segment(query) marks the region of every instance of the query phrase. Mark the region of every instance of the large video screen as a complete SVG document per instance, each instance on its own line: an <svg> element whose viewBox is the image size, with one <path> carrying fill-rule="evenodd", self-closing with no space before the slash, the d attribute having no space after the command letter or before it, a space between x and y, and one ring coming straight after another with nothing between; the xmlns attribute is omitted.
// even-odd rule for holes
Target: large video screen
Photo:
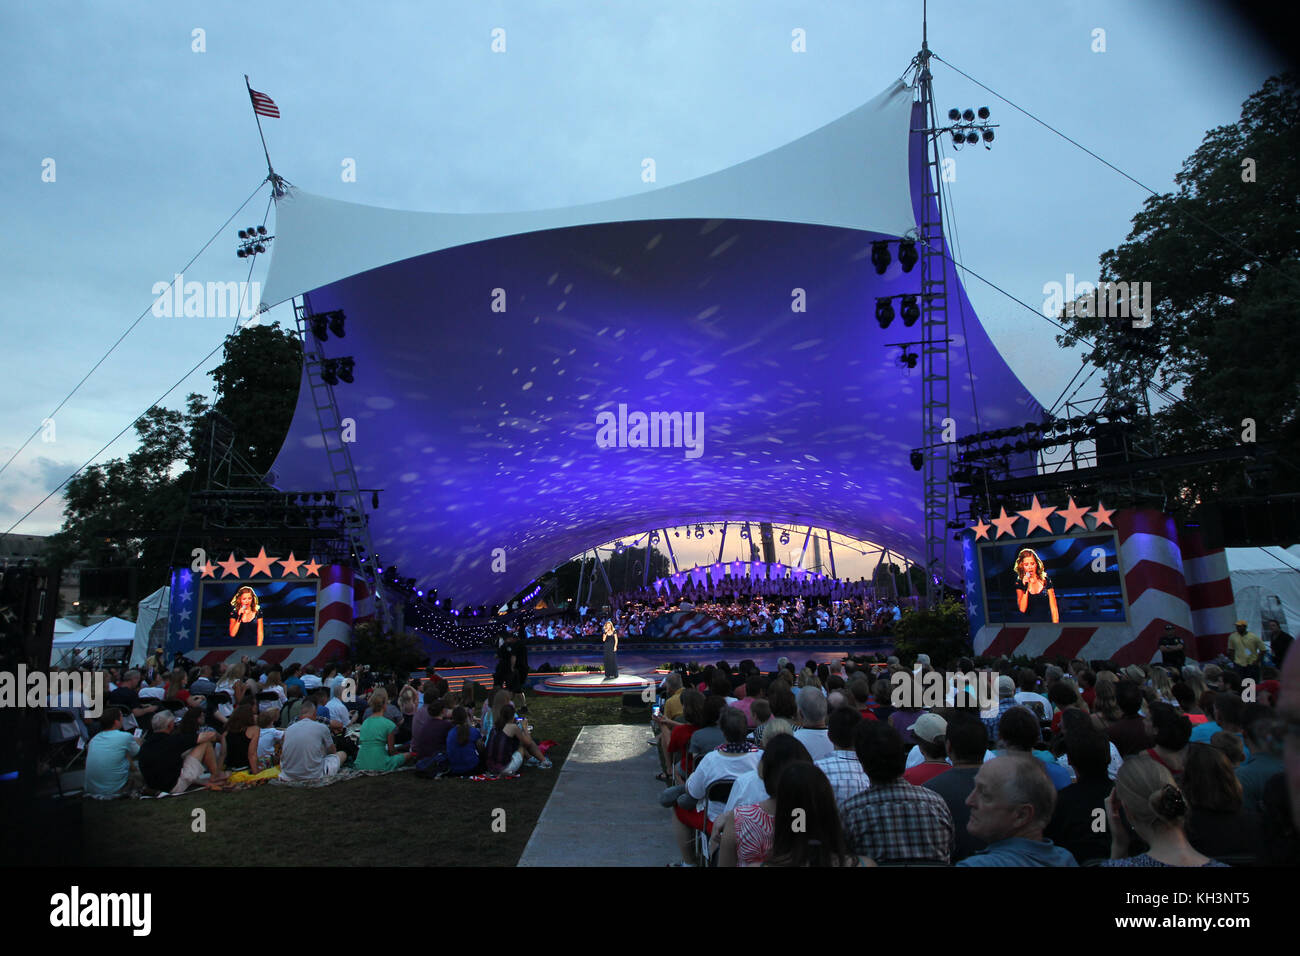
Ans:
<svg viewBox="0 0 1300 956"><path fill-rule="evenodd" d="M978 552L987 624L1027 624L1034 623L1097 624L1126 622L1126 603L1114 532L1073 536L1032 538L1027 540L979 542Z"/></svg>
<svg viewBox="0 0 1300 956"><path fill-rule="evenodd" d="M230 634L232 602L242 587L251 589L261 615L264 646L313 644L316 636L318 578L226 581L202 581L199 600L200 614L197 647L204 648L231 646L250 646L256 643L255 635L247 638ZM254 635L256 627L247 627L244 633Z"/></svg>

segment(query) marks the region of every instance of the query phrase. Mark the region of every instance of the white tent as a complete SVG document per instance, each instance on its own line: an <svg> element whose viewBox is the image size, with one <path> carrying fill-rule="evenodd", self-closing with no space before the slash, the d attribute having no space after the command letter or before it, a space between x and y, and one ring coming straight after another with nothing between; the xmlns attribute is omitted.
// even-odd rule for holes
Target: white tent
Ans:
<svg viewBox="0 0 1300 956"><path fill-rule="evenodd" d="M380 208L335 200L291 188L276 202L276 240L261 302L267 307L341 279L414 256L492 238L598 223L689 218L763 220L819 224L901 236L916 229L909 180L909 135L915 89L900 80L865 104L788 144L715 173L613 199L562 208L500 213L419 213Z"/></svg>
<svg viewBox="0 0 1300 956"><path fill-rule="evenodd" d="M81 630L85 627L74 618L62 617L55 620L54 635L58 636L73 633Z"/></svg>
<svg viewBox="0 0 1300 956"><path fill-rule="evenodd" d="M143 665L152 648L164 644L169 603L170 587L164 586L139 602L133 642L129 661L132 666L139 666Z"/></svg>
<svg viewBox="0 0 1300 956"><path fill-rule="evenodd" d="M109 618L98 623L77 631L56 636L52 648L52 659L56 667L60 666L61 662L71 657L98 651L104 648L121 647L123 652L133 644L136 624L121 618Z"/></svg>
<svg viewBox="0 0 1300 956"><path fill-rule="evenodd" d="M1233 591L1237 618L1246 621L1250 630L1257 634L1263 634L1263 621L1267 619L1277 620L1283 630L1293 634L1300 625L1300 545L1289 548L1273 547L1225 548Z"/></svg>

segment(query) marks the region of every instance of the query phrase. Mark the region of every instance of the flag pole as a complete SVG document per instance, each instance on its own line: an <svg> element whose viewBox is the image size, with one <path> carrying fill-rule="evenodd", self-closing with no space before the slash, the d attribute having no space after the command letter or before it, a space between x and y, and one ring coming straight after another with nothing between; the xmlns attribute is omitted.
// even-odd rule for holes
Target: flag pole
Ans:
<svg viewBox="0 0 1300 956"><path fill-rule="evenodd" d="M272 184L274 192L277 196L281 194L280 177L275 174L269 155L260 121L260 116L257 112L249 77L245 74L246 87L256 122L268 167L268 179Z"/></svg>

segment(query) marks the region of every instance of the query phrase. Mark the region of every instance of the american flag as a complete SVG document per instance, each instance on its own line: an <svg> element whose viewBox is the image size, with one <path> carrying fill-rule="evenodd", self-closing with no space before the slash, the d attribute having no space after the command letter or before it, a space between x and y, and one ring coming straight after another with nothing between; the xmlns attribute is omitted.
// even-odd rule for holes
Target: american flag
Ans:
<svg viewBox="0 0 1300 956"><path fill-rule="evenodd" d="M265 94L250 88L249 92L252 102L254 112L260 115L275 118L280 118L280 113L277 106L269 96Z"/></svg>

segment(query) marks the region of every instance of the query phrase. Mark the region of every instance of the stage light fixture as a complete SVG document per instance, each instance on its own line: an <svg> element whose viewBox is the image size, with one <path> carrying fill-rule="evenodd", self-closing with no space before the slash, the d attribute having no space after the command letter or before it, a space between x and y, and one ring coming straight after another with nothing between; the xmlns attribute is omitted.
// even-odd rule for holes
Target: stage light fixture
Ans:
<svg viewBox="0 0 1300 956"><path fill-rule="evenodd" d="M346 357L338 360L338 373L343 382L350 384L354 383L354 359L350 357Z"/></svg>
<svg viewBox="0 0 1300 956"><path fill-rule="evenodd" d="M990 118L990 111L988 107L980 107L977 112L978 117L983 120Z"/></svg>
<svg viewBox="0 0 1300 956"><path fill-rule="evenodd" d="M953 145L958 146L963 145L965 141L964 135L958 131L954 131L952 134L953 140Z"/></svg>
<svg viewBox="0 0 1300 956"><path fill-rule="evenodd" d="M782 530L780 537L780 544L784 545L788 545L790 541L790 536L788 531Z"/></svg>
<svg viewBox="0 0 1300 956"><path fill-rule="evenodd" d="M961 114L959 110L955 108L951 108L948 112L948 118L953 121L959 120L961 118Z"/></svg>
<svg viewBox="0 0 1300 956"><path fill-rule="evenodd" d="M373 491L371 500L372 504L372 509L378 509L379 505L379 495L378 491Z"/></svg>
<svg viewBox="0 0 1300 956"><path fill-rule="evenodd" d="M345 336L344 325L346 317L344 312L340 310L335 310L327 313L328 319L329 329L336 337L341 338Z"/></svg>
<svg viewBox="0 0 1300 956"><path fill-rule="evenodd" d="M903 352L900 358L900 363L910 370L916 368L919 356L915 353L910 352L905 346Z"/></svg>
<svg viewBox="0 0 1300 956"><path fill-rule="evenodd" d="M892 303L888 297L878 298L876 304L876 319L881 329L888 329L894 318L894 311Z"/></svg>
<svg viewBox="0 0 1300 956"><path fill-rule="evenodd" d="M920 471L924 465L924 454L919 450L914 450L910 453L909 458L911 465L915 471Z"/></svg>
<svg viewBox="0 0 1300 956"><path fill-rule="evenodd" d="M969 144L976 144L979 140L979 134L973 131L966 134L966 142Z"/></svg>
<svg viewBox="0 0 1300 956"><path fill-rule="evenodd" d="M263 236L267 235L267 231L264 225L259 225L256 230L258 235Z"/></svg>
<svg viewBox="0 0 1300 956"><path fill-rule="evenodd" d="M983 141L986 143L990 143L994 141L994 131L990 129L985 129L982 134Z"/></svg>
<svg viewBox="0 0 1300 956"><path fill-rule="evenodd" d="M871 261L876 271L877 275L883 275L892 261L892 258L887 241L877 241L872 243Z"/></svg>
<svg viewBox="0 0 1300 956"><path fill-rule="evenodd" d="M900 264L904 273L908 273L912 270L919 258L916 248L915 242L910 240L904 240L899 243L899 252L898 256Z"/></svg>
<svg viewBox="0 0 1300 956"><path fill-rule="evenodd" d="M972 122L975 118L975 114L973 110L968 108L962 112L962 118L967 122Z"/></svg>
<svg viewBox="0 0 1300 956"><path fill-rule="evenodd" d="M336 360L330 359L322 362L321 377L324 382L332 386L338 386L339 380L336 369Z"/></svg>
<svg viewBox="0 0 1300 956"><path fill-rule="evenodd" d="M311 315L309 322L313 336L319 341L325 341L328 339L327 322L327 317L323 314Z"/></svg>
<svg viewBox="0 0 1300 956"><path fill-rule="evenodd" d="M911 327L920 319L920 312L915 295L905 295L901 297L901 314L904 326Z"/></svg>
<svg viewBox="0 0 1300 956"><path fill-rule="evenodd" d="M245 229L239 229L237 235L239 239L244 240L248 238L248 231Z"/></svg>

